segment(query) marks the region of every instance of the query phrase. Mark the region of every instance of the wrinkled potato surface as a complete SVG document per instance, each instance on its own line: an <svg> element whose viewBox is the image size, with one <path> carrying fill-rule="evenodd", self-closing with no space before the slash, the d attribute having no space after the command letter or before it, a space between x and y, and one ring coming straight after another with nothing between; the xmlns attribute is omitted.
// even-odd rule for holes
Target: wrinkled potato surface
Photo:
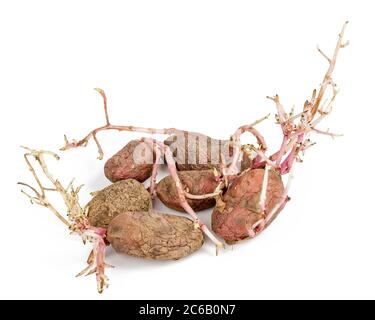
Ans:
<svg viewBox="0 0 375 320"><path fill-rule="evenodd" d="M161 260L176 260L191 254L202 247L204 241L202 231L195 226L194 222L189 219L183 217L149 211L145 212L125 212L119 215L110 222L107 234L107 238L116 252L143 258Z"/></svg>

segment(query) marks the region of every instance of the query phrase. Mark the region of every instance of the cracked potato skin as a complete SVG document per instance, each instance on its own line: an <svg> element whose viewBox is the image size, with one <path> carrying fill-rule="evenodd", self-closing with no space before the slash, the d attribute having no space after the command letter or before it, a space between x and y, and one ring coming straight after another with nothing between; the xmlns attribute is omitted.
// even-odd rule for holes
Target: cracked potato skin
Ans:
<svg viewBox="0 0 375 320"><path fill-rule="evenodd" d="M140 182L143 182L151 176L153 164L154 156L151 149L147 144L142 142L139 140L131 140L128 144L105 162L104 170L105 176L112 182L128 179L134 179Z"/></svg>
<svg viewBox="0 0 375 320"><path fill-rule="evenodd" d="M92 226L107 228L112 219L121 213L128 211L149 211L152 207L152 202L150 194L141 183L133 179L128 179L126 180L119 181L97 192L92 199L87 205L88 219Z"/></svg>
<svg viewBox="0 0 375 320"><path fill-rule="evenodd" d="M147 212L124 212L113 219L109 225L107 232L107 238L110 243L116 252L129 255L148 259L161 260L176 260L191 254L202 247L204 240L202 231L195 226L194 222L187 218L151 211Z"/></svg>
<svg viewBox="0 0 375 320"><path fill-rule="evenodd" d="M205 170L201 171L181 171L177 173L181 181L183 188L191 194L196 195L200 195L212 193L214 192L218 184L215 178L213 170ZM183 212L186 211L180 206L178 194L175 183L171 176L167 176L158 183L156 191L158 197L163 203L163 204L172 209ZM187 201L194 211L201 211L215 206L216 201L214 198L200 199L187 199Z"/></svg>
<svg viewBox="0 0 375 320"><path fill-rule="evenodd" d="M229 245L245 239L249 238L248 229L260 219L264 217L260 211L259 204L260 195L263 181L264 169L254 169L243 172L229 187L227 191L222 198L222 202L217 204L212 215L212 228L215 233L223 238ZM273 170L269 170L268 186L266 196L266 211L270 212L274 207L283 197L284 188L281 177L278 173Z"/></svg>

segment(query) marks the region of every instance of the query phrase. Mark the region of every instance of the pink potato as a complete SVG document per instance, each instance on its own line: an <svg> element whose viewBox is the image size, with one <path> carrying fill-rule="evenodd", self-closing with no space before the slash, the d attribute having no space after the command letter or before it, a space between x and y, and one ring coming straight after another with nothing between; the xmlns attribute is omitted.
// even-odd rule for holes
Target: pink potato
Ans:
<svg viewBox="0 0 375 320"><path fill-rule="evenodd" d="M131 140L128 144L109 159L105 164L104 171L105 175L110 181L114 182L127 179L134 179L140 182L143 182L151 176L153 164L155 157L149 145L139 140Z"/></svg>
<svg viewBox="0 0 375 320"><path fill-rule="evenodd" d="M200 195L213 193L218 185L213 170L205 170L201 171L179 171L178 175L181 181L184 190L194 195ZM185 212L181 205L180 205L177 191L175 183L171 176L167 176L159 182L156 189L158 198L169 208L180 211ZM187 201L194 211L204 210L214 206L217 201L213 198L208 198L204 199L187 199Z"/></svg>
<svg viewBox="0 0 375 320"><path fill-rule="evenodd" d="M260 195L263 181L264 169L245 170L230 186L222 198L222 202L218 202L212 214L212 227L213 231L224 239L227 243L232 244L245 239L249 238L249 229L257 222L265 216L261 211L259 205ZM268 184L266 195L265 210L269 213L283 198L284 188L281 177L278 173L271 169L269 169Z"/></svg>

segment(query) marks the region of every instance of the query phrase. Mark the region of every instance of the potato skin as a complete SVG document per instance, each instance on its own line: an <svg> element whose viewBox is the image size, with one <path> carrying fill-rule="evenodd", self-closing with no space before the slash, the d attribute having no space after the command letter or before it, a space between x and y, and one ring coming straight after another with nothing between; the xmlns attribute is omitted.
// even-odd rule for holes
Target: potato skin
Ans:
<svg viewBox="0 0 375 320"><path fill-rule="evenodd" d="M92 226L107 228L107 227L112 219L121 213L127 211L149 211L152 207L152 202L150 194L141 183L133 179L128 179L126 180L119 181L97 192L92 199L87 205L88 211L88 220Z"/></svg>
<svg viewBox="0 0 375 320"><path fill-rule="evenodd" d="M218 184L214 176L213 170L204 170L202 171L179 171L178 175L185 190L192 194L197 195L212 193L214 192ZM175 183L171 176L167 176L159 182L156 189L158 198L168 207L177 211L186 212L180 205L178 199L178 195ZM200 211L214 206L217 201L213 198L206 199L187 199L187 201L194 211Z"/></svg>
<svg viewBox="0 0 375 320"><path fill-rule="evenodd" d="M184 257L200 249L203 244L204 240L202 232L199 228L196 228L193 221L183 217L150 211L146 212L124 212L112 220L107 231L107 238L110 243L116 252L138 257L149 259L162 260L176 260Z"/></svg>
<svg viewBox="0 0 375 320"><path fill-rule="evenodd" d="M231 164L233 153L233 148L230 140L218 140L202 134L188 132L184 132L183 134L172 135L163 142L170 147L173 153L177 169L181 171L202 170L207 170L215 168L218 170L220 169L220 156L223 155L226 163ZM241 166L241 172L249 167L250 163L249 161L242 161Z"/></svg>
<svg viewBox="0 0 375 320"><path fill-rule="evenodd" d="M202 134L187 132L184 133L170 136L163 142L167 145L170 146L175 158L177 169L181 171L200 170L206 170L216 168L218 169L220 165L220 154L224 154L227 161L232 154L232 148L230 145L230 141L214 139Z"/></svg>
<svg viewBox="0 0 375 320"><path fill-rule="evenodd" d="M104 171L105 175L110 181L114 182L127 179L134 179L140 182L143 182L151 176L153 164L154 156L150 147L145 143L138 140L131 140L128 144L105 162ZM136 162L137 158L139 163Z"/></svg>
<svg viewBox="0 0 375 320"><path fill-rule="evenodd" d="M223 203L218 203L215 208L212 215L212 228L214 232L224 238L227 243L232 244L245 239L249 238L248 229L256 222L263 217L260 211L259 202L263 179L264 169L245 170L230 186L222 198ZM284 188L281 177L278 173L273 170L269 170L269 177L266 198L266 211L269 211L282 199Z"/></svg>

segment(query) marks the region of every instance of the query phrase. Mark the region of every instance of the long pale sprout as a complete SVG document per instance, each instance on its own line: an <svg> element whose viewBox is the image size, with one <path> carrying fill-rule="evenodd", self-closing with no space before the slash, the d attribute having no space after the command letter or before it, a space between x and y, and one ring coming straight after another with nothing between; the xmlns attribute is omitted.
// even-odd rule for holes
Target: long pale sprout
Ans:
<svg viewBox="0 0 375 320"><path fill-rule="evenodd" d="M74 188L72 182L65 188L59 180L54 178L48 168L45 160L45 156L51 156L58 160L60 159L58 155L49 151L39 150L35 150L24 147L26 150L24 157L27 165L38 187L36 188L26 183L19 182L20 185L30 190L28 192L22 189L21 191L30 199L31 203L35 203L48 209L62 222L69 228L71 232L80 236L84 242L88 241L93 244L93 248L88 260L88 266L81 272L77 275L84 275L95 274L96 276L98 293L102 293L104 289L108 286L108 279L105 273L105 269L112 266L105 263L105 253L106 245L105 241L106 235L106 229L91 226L86 217L84 210L80 205L78 195L80 191L81 187ZM48 198L48 192L56 192L62 197L67 209L67 219L51 204ZM52 187L44 187L32 163L32 159L38 164L45 177Z"/></svg>

